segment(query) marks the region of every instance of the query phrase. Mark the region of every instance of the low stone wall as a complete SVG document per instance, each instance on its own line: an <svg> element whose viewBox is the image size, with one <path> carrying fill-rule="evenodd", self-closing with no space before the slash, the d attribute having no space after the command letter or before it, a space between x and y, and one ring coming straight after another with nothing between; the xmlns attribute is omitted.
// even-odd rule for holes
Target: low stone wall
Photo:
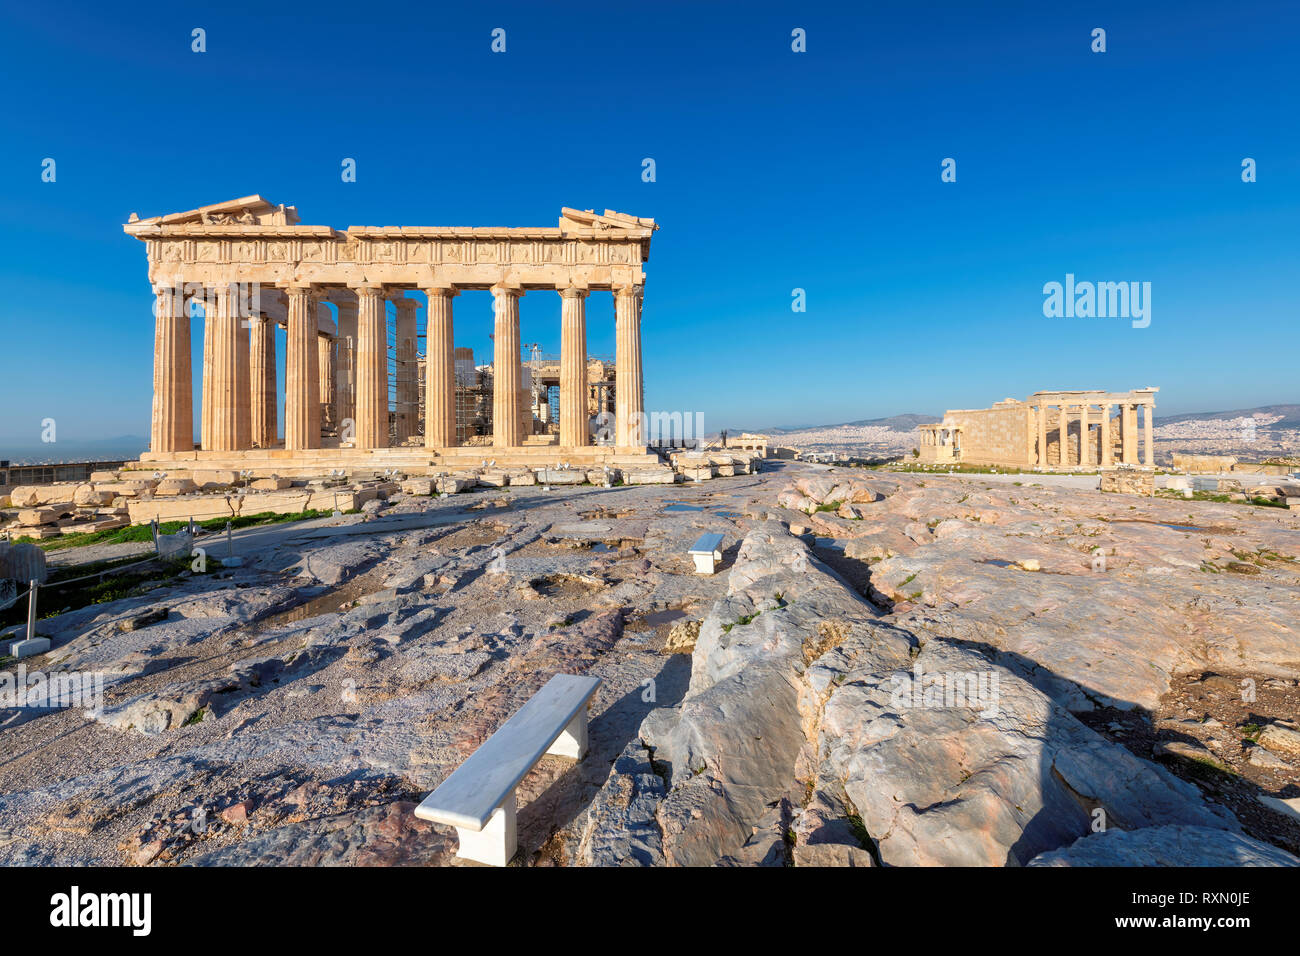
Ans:
<svg viewBox="0 0 1300 956"><path fill-rule="evenodd" d="M1216 473L1232 471L1238 460L1232 456L1174 453L1171 458L1174 469L1187 473Z"/></svg>
<svg viewBox="0 0 1300 956"><path fill-rule="evenodd" d="M1122 468L1100 471L1100 491L1143 496L1153 496L1155 492L1155 476L1153 470L1133 469Z"/></svg>
<svg viewBox="0 0 1300 956"><path fill-rule="evenodd" d="M292 514L317 510L332 510L336 505L340 511L351 511L380 496L378 488L367 487L356 489L318 489L300 488L279 492L196 495L130 500L127 505L131 524L143 524L155 519L162 522L193 519L197 521L265 513Z"/></svg>

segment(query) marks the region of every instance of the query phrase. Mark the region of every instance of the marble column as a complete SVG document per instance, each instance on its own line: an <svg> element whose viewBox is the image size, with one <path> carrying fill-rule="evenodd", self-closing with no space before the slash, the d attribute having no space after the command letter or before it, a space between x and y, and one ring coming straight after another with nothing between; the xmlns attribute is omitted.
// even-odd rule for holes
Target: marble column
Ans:
<svg viewBox="0 0 1300 956"><path fill-rule="evenodd" d="M278 408L276 354L276 322L267 315L250 316L251 434L252 446L260 448L271 448L278 442Z"/></svg>
<svg viewBox="0 0 1300 956"><path fill-rule="evenodd" d="M1153 405L1149 404L1142 405L1144 421L1142 459L1142 464L1149 467L1153 465Z"/></svg>
<svg viewBox="0 0 1300 956"><path fill-rule="evenodd" d="M251 322L250 303L245 299L240 285L232 284L230 299L235 322L235 332L237 340L236 383L236 448L242 450L252 448L252 408L250 340Z"/></svg>
<svg viewBox="0 0 1300 956"><path fill-rule="evenodd" d="M426 288L427 303L425 410L425 446L429 448L450 447L457 445L456 420L456 383L454 359L454 336L452 300L458 293L454 288Z"/></svg>
<svg viewBox="0 0 1300 956"><path fill-rule="evenodd" d="M1040 404L1037 408L1037 460L1039 465L1043 467L1047 466L1047 406Z"/></svg>
<svg viewBox="0 0 1300 956"><path fill-rule="evenodd" d="M587 408L587 365L585 303L589 290L572 286L559 289L562 298L560 392L559 414L560 420L559 445L566 447L579 447L589 445L589 434Z"/></svg>
<svg viewBox="0 0 1300 956"><path fill-rule="evenodd" d="M642 286L623 286L616 289L615 301L616 313L616 376L615 383L616 412L616 447L643 450L645 446L645 431L641 358L640 321Z"/></svg>
<svg viewBox="0 0 1300 956"><path fill-rule="evenodd" d="M1101 467L1111 467L1113 452L1111 434L1111 404L1103 405L1101 428Z"/></svg>
<svg viewBox="0 0 1300 956"><path fill-rule="evenodd" d="M355 431L356 355L358 307L354 299L336 301L338 332L335 345L335 407L333 419L341 442L352 441Z"/></svg>
<svg viewBox="0 0 1300 956"><path fill-rule="evenodd" d="M203 425L204 451L240 451L240 407L241 393L239 388L242 344L244 367L247 368L248 345L246 336L241 338L239 309L232 291L227 285L209 291L205 308L205 343L203 397L203 411L205 418ZM250 403L251 397L246 387L242 393L244 404Z"/></svg>
<svg viewBox="0 0 1300 956"><path fill-rule="evenodd" d="M357 383L355 425L355 446L364 449L389 447L389 392L387 354L387 321L383 286L368 283L355 289L358 299L358 330L356 353L356 379Z"/></svg>
<svg viewBox="0 0 1300 956"><path fill-rule="evenodd" d="M335 338L326 333L318 332L318 367L321 432L334 432L336 425L334 420L335 388Z"/></svg>
<svg viewBox="0 0 1300 956"><path fill-rule="evenodd" d="M417 432L419 397L417 331L416 301L405 297L400 291L392 300L396 314L395 327L395 439L399 445Z"/></svg>
<svg viewBox="0 0 1300 956"><path fill-rule="evenodd" d="M1058 465L1063 468L1068 466L1069 460L1068 421L1068 406L1062 403L1059 407L1058 421L1059 445L1060 452Z"/></svg>
<svg viewBox="0 0 1300 956"><path fill-rule="evenodd" d="M288 287L288 314L286 351L285 448L292 450L321 448L318 340L318 322L315 296L310 286L294 284Z"/></svg>
<svg viewBox="0 0 1300 956"><path fill-rule="evenodd" d="M215 327L215 304L210 290L205 289L194 299L203 307L204 318L201 379L200 441L199 448L206 450L211 446L211 440L209 432L212 422L212 412L211 365L213 350L213 335Z"/></svg>
<svg viewBox="0 0 1300 956"><path fill-rule="evenodd" d="M190 322L184 299L183 287L158 284L155 288L155 342L151 448L153 452L188 452L194 449L193 428Z"/></svg>
<svg viewBox="0 0 1300 956"><path fill-rule="evenodd" d="M1125 403L1120 406L1121 410L1121 462L1127 464L1136 464L1137 460L1136 421L1137 423L1136 407L1130 403Z"/></svg>
<svg viewBox="0 0 1300 956"><path fill-rule="evenodd" d="M519 299L524 293L519 289L495 285L492 290L495 300L495 324L493 378L493 445L501 447L516 447L521 444L520 395L522 377L520 348Z"/></svg>
<svg viewBox="0 0 1300 956"><path fill-rule="evenodd" d="M1086 403L1080 406L1080 466L1087 466L1092 464L1091 432L1089 419L1091 406Z"/></svg>

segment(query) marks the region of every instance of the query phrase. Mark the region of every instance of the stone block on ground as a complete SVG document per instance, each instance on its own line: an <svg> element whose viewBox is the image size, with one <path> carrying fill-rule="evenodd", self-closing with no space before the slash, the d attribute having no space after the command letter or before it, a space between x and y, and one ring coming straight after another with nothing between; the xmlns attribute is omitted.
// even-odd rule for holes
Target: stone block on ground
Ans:
<svg viewBox="0 0 1300 956"><path fill-rule="evenodd" d="M568 469L542 468L535 471L538 482L547 485L580 485L587 481L586 472L578 469Z"/></svg>
<svg viewBox="0 0 1300 956"><path fill-rule="evenodd" d="M109 482L95 485L95 490L113 494L116 497L138 497L152 490L158 482L154 480L131 479L114 482Z"/></svg>
<svg viewBox="0 0 1300 956"><path fill-rule="evenodd" d="M249 487L254 490L261 491L269 491L283 490L292 487L293 483L291 479L278 477L257 478L249 483Z"/></svg>
<svg viewBox="0 0 1300 956"><path fill-rule="evenodd" d="M17 486L9 494L13 506L22 508L42 505L73 504L80 483L61 482L43 485Z"/></svg>
<svg viewBox="0 0 1300 956"><path fill-rule="evenodd" d="M437 488L435 479L427 477L414 477L402 481L400 486L403 493L410 495L427 496L433 494Z"/></svg>
<svg viewBox="0 0 1300 956"><path fill-rule="evenodd" d="M1118 468L1101 471L1099 487L1102 492L1147 496L1155 495L1155 477L1154 470Z"/></svg>
<svg viewBox="0 0 1300 956"><path fill-rule="evenodd" d="M465 491L474 486L476 479L462 476L445 476L437 479L436 488L439 494L456 494Z"/></svg>
<svg viewBox="0 0 1300 956"><path fill-rule="evenodd" d="M161 497L170 497L193 494L199 491L199 484L188 478L177 478L170 477L160 480L153 490L153 495Z"/></svg>
<svg viewBox="0 0 1300 956"><path fill-rule="evenodd" d="M673 484L677 482L678 476L676 472L668 468L663 469L631 471L623 474L623 483L629 485L666 484Z"/></svg>
<svg viewBox="0 0 1300 956"><path fill-rule="evenodd" d="M78 487L72 502L79 507L100 507L110 504L116 496L112 491L97 490L92 484L83 484Z"/></svg>
<svg viewBox="0 0 1300 956"><path fill-rule="evenodd" d="M66 507L36 507L20 509L17 514L17 523L24 528L28 528L55 523L62 518L71 513L71 509Z"/></svg>
<svg viewBox="0 0 1300 956"><path fill-rule="evenodd" d="M195 485L202 490L218 490L227 488L236 483L239 479L238 473L232 470L215 469L213 470L194 470L190 476Z"/></svg>

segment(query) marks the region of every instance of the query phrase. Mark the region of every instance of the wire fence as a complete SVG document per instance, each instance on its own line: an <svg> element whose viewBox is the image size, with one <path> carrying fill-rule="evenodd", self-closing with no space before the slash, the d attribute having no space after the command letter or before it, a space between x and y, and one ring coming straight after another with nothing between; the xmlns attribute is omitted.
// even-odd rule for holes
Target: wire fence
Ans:
<svg viewBox="0 0 1300 956"><path fill-rule="evenodd" d="M172 534L162 534L156 519L150 523L155 551L147 557L123 564L117 564L74 577L42 582L36 579L28 581L26 590L17 593L18 583L6 580L0 584L13 585L14 594L11 598L4 589L0 589L0 612L16 606L25 598L28 602L27 623L20 641L30 641L36 638L39 596L41 590L54 591L91 580L103 581L106 577L120 574L160 561L189 559L194 553L193 542L207 530L197 526L191 517L185 529ZM232 542L232 524L228 520L224 530L228 542ZM233 542L230 551L233 557Z"/></svg>

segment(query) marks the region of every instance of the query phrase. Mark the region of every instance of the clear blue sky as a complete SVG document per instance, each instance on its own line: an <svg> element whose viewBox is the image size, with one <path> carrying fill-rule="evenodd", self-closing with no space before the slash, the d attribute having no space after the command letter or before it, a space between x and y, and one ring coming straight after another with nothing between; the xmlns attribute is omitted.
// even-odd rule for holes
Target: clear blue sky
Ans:
<svg viewBox="0 0 1300 956"><path fill-rule="evenodd" d="M1161 414L1297 401L1297 278L1300 274L1299 5L1291 3L732 4L728 3L314 4L289 14L278 4L24 4L4 0L0 37L4 132L0 158L0 440L35 441L42 417L56 418L62 439L148 433L153 328L143 246L120 230L132 210L146 217L255 193L298 207L305 222L334 225L554 225L561 206L608 208L657 219L643 314L647 407L703 413L708 430L845 420L982 405L1044 388L1160 386ZM1152 325L1135 330L1126 319L1045 319L1042 286L1070 272L1082 279L1152 282ZM558 351L559 297L535 293L522 300L523 338ZM485 292L457 299L457 342L487 354L491 301ZM589 307L590 350L613 351L612 303L597 295ZM1258 161L1258 183L1241 183L1242 158ZM1107 29L1107 53L1090 52L1092 28ZM358 182L341 182L342 158L358 160ZM190 52L192 28L207 30L207 53ZM957 159L957 183L939 181L944 157ZM790 51L792 28L807 30L807 53ZM57 160L57 183L40 182L43 158ZM494 27L507 30L507 53L490 52ZM806 289L807 313L790 311L793 288ZM641 182L642 158L656 160L657 182Z"/></svg>

